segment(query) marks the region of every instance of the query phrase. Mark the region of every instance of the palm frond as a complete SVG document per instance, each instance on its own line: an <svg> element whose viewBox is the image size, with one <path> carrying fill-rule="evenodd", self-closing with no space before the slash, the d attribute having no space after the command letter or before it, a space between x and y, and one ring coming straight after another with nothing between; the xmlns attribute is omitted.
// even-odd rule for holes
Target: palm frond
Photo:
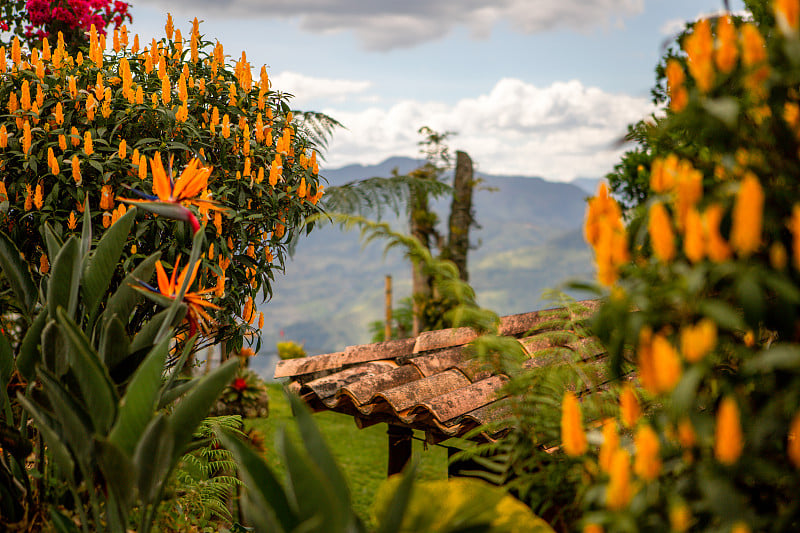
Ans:
<svg viewBox="0 0 800 533"><path fill-rule="evenodd" d="M340 122L326 114L314 111L299 111L292 111L297 120L297 124L299 131L309 138L318 148L327 148L328 144L335 129L340 128L345 128ZM320 157L324 160L324 155L320 153Z"/></svg>

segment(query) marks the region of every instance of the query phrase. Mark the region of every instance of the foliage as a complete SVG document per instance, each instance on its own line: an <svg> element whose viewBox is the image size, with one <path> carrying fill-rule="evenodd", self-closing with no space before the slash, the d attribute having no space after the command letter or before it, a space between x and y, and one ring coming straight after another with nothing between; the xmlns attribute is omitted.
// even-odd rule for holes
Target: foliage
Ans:
<svg viewBox="0 0 800 533"><path fill-rule="evenodd" d="M409 297L401 299L398 306L392 310L392 322L391 339L397 339L407 338L411 334L413 325L413 300ZM382 342L389 339L385 339L385 321L374 321L369 324L369 330L372 335L372 342Z"/></svg>
<svg viewBox="0 0 800 533"><path fill-rule="evenodd" d="M608 346L611 370L618 376L629 363L637 367L641 389L622 389L618 411L597 438L604 444L579 455L580 462L593 465L584 499L586 524L601 524L613 531L785 531L800 528L799 479L800 385L798 331L800 312L800 203L796 181L800 143L800 43L797 1L776 1L769 6L774 17L762 9L751 23L726 17L698 20L681 40L681 50L665 64L670 112L657 127L656 135L685 139L675 150L654 152L645 202L632 215L627 229L619 230L619 206L602 190L590 202L586 234L594 248L599 270L607 273L595 290L610 287L608 298L593 322L593 332ZM645 417L631 416L639 410L637 397L649 406Z"/></svg>
<svg viewBox="0 0 800 533"><path fill-rule="evenodd" d="M193 440L202 443L199 447L183 455L175 468L172 481L166 491L168 495L159 507L156 526L159 531L218 530L221 523L229 527L233 525L234 517L228 507L241 482L235 475L236 465L230 451L222 447L213 432L215 428L222 428L241 438L245 438L242 428L242 420L239 415L206 418L193 435Z"/></svg>
<svg viewBox="0 0 800 533"><path fill-rule="evenodd" d="M59 32L63 33L67 46L73 50L86 42L86 36L93 24L101 34L106 35L106 27L113 23L115 28L119 28L126 21L132 20L129 13L130 3L120 0L6 0L0 8L0 12L3 16L0 23L0 31L7 32L22 39L32 48L46 37L52 42L56 41Z"/></svg>
<svg viewBox="0 0 800 533"><path fill-rule="evenodd" d="M0 54L0 162L4 177L0 194L0 223L34 269L37 280L51 258L39 228L46 219L61 239L77 231L86 199L103 209L91 218L93 234L103 234L127 208L121 197L137 200L137 193L158 195L158 201L138 200L149 213L142 214L125 246L116 279L128 266L158 250L167 264L176 265L180 255L189 255L189 226L174 224L152 213L182 207L180 217L196 225L199 217L208 246L197 275L202 285L216 287L217 303L225 312L213 312L216 326L204 334L197 346L229 340L228 351L235 351L256 329L258 315L252 311L254 298L262 291L269 297L274 269L282 269L287 245L306 215L320 211L316 205L323 192L318 178L316 145L303 131L313 131L317 140L338 124L318 114L293 114L285 94L271 88L265 67L254 82L246 55L227 65L222 45L205 40L195 20L185 40L168 19L166 37L141 49L136 35L131 41L124 28L114 33L113 45L106 51L103 37L91 33L89 48L73 54L61 44L51 43L27 53L16 45ZM170 175L183 167L182 176L211 170L208 185L188 196L172 198L172 188L156 187L162 165ZM138 329L158 308L140 306L128 332Z"/></svg>
<svg viewBox="0 0 800 533"><path fill-rule="evenodd" d="M199 381L177 382L175 372L162 381L162 371L170 350L173 328L187 311L183 298L190 281L186 278L170 306L129 337L125 327L141 297L131 285L136 278L150 279L159 253L144 258L115 290L111 280L136 216L136 208L129 211L92 246L91 213L87 207L81 237L73 235L62 241L47 223L43 229L49 254L54 258L50 273L40 280L40 291L36 291L33 277L14 242L0 232L0 263L10 286L17 315L5 315L4 329L14 333L0 338L1 386L0 409L4 431L2 477L13 482L2 486L2 500L22 502L2 517L6 524L39 522L47 509L56 528L63 532L68 519L56 507L69 490L68 505L78 516L83 531L107 529L116 531L127 529L129 512L138 504L141 516L141 531L148 531L169 474L189 443L192 434L236 370L232 364L223 365ZM25 467L30 443L43 442L46 446L37 448L35 472L59 482L51 486L42 486ZM6 393L12 378L28 381L11 399ZM192 252L193 260L199 256L202 233L197 234ZM185 361L193 346L194 338L188 341L179 359Z"/></svg>
<svg viewBox="0 0 800 533"><path fill-rule="evenodd" d="M287 339L287 341L277 341L277 351L278 355L282 360L306 357L306 352L303 345Z"/></svg>

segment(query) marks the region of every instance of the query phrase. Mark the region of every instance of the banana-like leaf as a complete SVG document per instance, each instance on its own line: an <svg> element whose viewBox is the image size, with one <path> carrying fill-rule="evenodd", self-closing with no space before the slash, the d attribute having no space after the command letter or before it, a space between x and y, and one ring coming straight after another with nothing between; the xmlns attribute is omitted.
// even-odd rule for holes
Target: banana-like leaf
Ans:
<svg viewBox="0 0 800 533"><path fill-rule="evenodd" d="M150 320L143 325L139 331L134 337L129 348L129 354L141 350L148 349L156 343L156 338L164 323L170 314L168 308L157 314ZM187 308L185 304L180 304L178 315L175 315L169 327L177 326L184 318Z"/></svg>
<svg viewBox="0 0 800 533"><path fill-rule="evenodd" d="M137 481L140 497L145 505L152 503L154 504L162 486L166 479L174 463L175 452L174 431L164 414L158 414L147 426L134 452L133 461L137 475Z"/></svg>
<svg viewBox="0 0 800 533"><path fill-rule="evenodd" d="M139 299L140 295L134 287L138 280L150 280L154 271L155 262L160 258L160 252L156 252L143 260L127 275L120 286L111 297L107 300L103 316L105 321L116 315L125 326Z"/></svg>
<svg viewBox="0 0 800 533"><path fill-rule="evenodd" d="M57 318L64 334L70 343L72 348L70 352L70 365L76 376L86 405L91 406L90 412L95 431L102 435L107 433L115 419L118 399L115 389L106 369L103 365L99 356L92 346L89 340L61 307L57 311Z"/></svg>
<svg viewBox="0 0 800 533"><path fill-rule="evenodd" d="M48 313L46 309L42 309L26 332L21 343L19 351L16 360L16 366L21 375L28 381L32 380L35 376L35 367L41 360L41 352L39 348L41 340L42 331L48 320Z"/></svg>
<svg viewBox="0 0 800 533"><path fill-rule="evenodd" d="M47 323L42 331L41 338L41 354L43 365L46 369L53 373L60 378L67 372L69 362L68 355L69 347L56 321L51 318Z"/></svg>
<svg viewBox="0 0 800 533"><path fill-rule="evenodd" d="M185 344L182 353L178 360L173 366L173 370L169 375L163 386L161 388L161 392L160 397L163 398L165 392L171 389L174 382L180 373L181 375L180 369L183 369L186 362L194 349L195 343L200 333L195 333Z"/></svg>
<svg viewBox="0 0 800 533"><path fill-rule="evenodd" d="M199 379L198 384L181 399L174 409L170 418L170 423L175 434L174 439L176 452L180 452L189 442L194 432L201 422L208 414L213 405L219 397L224 387L232 381L238 367L239 362L234 358L227 361L207 375Z"/></svg>
<svg viewBox="0 0 800 533"><path fill-rule="evenodd" d="M298 518L291 513L289 504L283 486L261 456L240 440L230 433L220 428L214 432L222 445L231 452L237 464L238 472L246 486L246 496L251 500L245 508L245 512L248 520L256 525L258 531L294 531L299 523Z"/></svg>
<svg viewBox="0 0 800 533"><path fill-rule="evenodd" d="M50 425L47 417L39 408L18 391L17 398L21 405L31 416L42 435L55 462L59 467L62 478L69 479L73 473L74 467L74 462L66 446L56 432Z"/></svg>
<svg viewBox="0 0 800 533"><path fill-rule="evenodd" d="M38 378L42 383L44 391L48 398L56 419L60 425L64 440L72 451L72 456L81 464L88 465L92 456L92 436L90 416L84 408L75 400L74 395L61 384L57 376L40 368L37 374Z"/></svg>
<svg viewBox="0 0 800 533"><path fill-rule="evenodd" d="M70 237L64 244L58 254L52 262L52 269L47 289L47 306L51 318L55 318L57 308L61 307L66 310L70 317L74 316L75 309L77 305L77 299L80 271L79 243L75 237Z"/></svg>
<svg viewBox="0 0 800 533"><path fill-rule="evenodd" d="M15 243L6 235L0 231L0 268L8 281L11 288L19 304L22 311L29 316L32 312L37 300L37 290L30 272L28 265L22 258L19 250Z"/></svg>
<svg viewBox="0 0 800 533"><path fill-rule="evenodd" d="M107 368L112 369L129 355L130 342L124 325L117 315L113 315L109 320L104 321L101 332L99 350Z"/></svg>
<svg viewBox="0 0 800 533"><path fill-rule="evenodd" d="M131 209L106 230L91 255L87 256L83 271L82 290L86 312L90 319L89 323L91 327L96 312L100 305L102 298L107 292L115 270L120 262L120 257L136 215L136 209Z"/></svg>
<svg viewBox="0 0 800 533"><path fill-rule="evenodd" d="M109 436L109 441L131 457L145 429L154 416L161 382L161 374L169 347L170 338L166 339L153 348L134 374L120 403L118 416Z"/></svg>
<svg viewBox="0 0 800 533"><path fill-rule="evenodd" d="M92 229L90 205L88 195L85 200L81 236L81 246L80 248L82 257L86 257L90 250L92 238Z"/></svg>
<svg viewBox="0 0 800 533"><path fill-rule="evenodd" d="M78 533L80 531L72 520L57 510L56 506L50 506L50 519L54 528L57 533Z"/></svg>
<svg viewBox="0 0 800 533"><path fill-rule="evenodd" d="M159 398L158 409L162 409L169 405L178 398L186 393L197 385L198 380L194 379L190 379L173 385L167 389L162 389L161 397Z"/></svg>
<svg viewBox="0 0 800 533"><path fill-rule="evenodd" d="M63 240L57 235L48 222L45 222L44 227L44 233L48 256L52 258L57 256L63 244Z"/></svg>
<svg viewBox="0 0 800 533"><path fill-rule="evenodd" d="M108 513L110 529L114 531L123 531L127 529L127 515L134 501L137 473L132 458L113 443L105 439L98 439L96 443L98 448L97 461L109 491L109 506Z"/></svg>
<svg viewBox="0 0 800 533"><path fill-rule="evenodd" d="M14 359L11 345L5 335L0 335L0 407L5 415L7 422L12 423L13 417L7 392L7 386L10 381L14 368Z"/></svg>

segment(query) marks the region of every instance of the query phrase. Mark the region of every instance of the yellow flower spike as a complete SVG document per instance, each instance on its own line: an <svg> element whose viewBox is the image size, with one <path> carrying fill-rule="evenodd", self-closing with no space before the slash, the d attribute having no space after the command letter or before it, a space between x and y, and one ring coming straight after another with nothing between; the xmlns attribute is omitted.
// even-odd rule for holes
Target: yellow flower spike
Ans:
<svg viewBox="0 0 800 533"><path fill-rule="evenodd" d="M746 347L751 348L755 345L755 336L753 331L752 330L748 330L744 335L743 337L743 341Z"/></svg>
<svg viewBox="0 0 800 533"><path fill-rule="evenodd" d="M791 218L787 224L787 226L792 235L792 254L794 267L800 271L800 204L793 205Z"/></svg>
<svg viewBox="0 0 800 533"><path fill-rule="evenodd" d="M734 524L731 529L731 533L751 533L751 529L750 528L745 522L739 521Z"/></svg>
<svg viewBox="0 0 800 533"><path fill-rule="evenodd" d="M705 233L702 218L695 208L691 207L687 212L685 225L684 246L684 252L686 256L692 263L696 263L702 260L705 255Z"/></svg>
<svg viewBox="0 0 800 533"><path fill-rule="evenodd" d="M790 424L787 440L787 453L790 460L796 468L800 469L800 412L797 412L794 416Z"/></svg>
<svg viewBox="0 0 800 533"><path fill-rule="evenodd" d="M77 155L73 155L71 162L72 170L72 178L79 187L82 183L82 178L80 168L80 162Z"/></svg>
<svg viewBox="0 0 800 533"><path fill-rule="evenodd" d="M4 125L0 125L0 148L6 148L8 145L8 134L6 126L3 124ZM2 183L1 180L0 183Z"/></svg>
<svg viewBox="0 0 800 533"><path fill-rule="evenodd" d="M220 298L224 297L225 293L225 283L226 277L223 270L223 273L217 276L217 282L214 293L216 297Z"/></svg>
<svg viewBox="0 0 800 533"><path fill-rule="evenodd" d="M12 91L9 96L7 106L10 113L16 112L19 108L19 101L17 97L15 92Z"/></svg>
<svg viewBox="0 0 800 533"><path fill-rule="evenodd" d="M36 104L40 109L43 105L44 103L44 92L41 83L37 85L36 93L35 102L36 100Z"/></svg>
<svg viewBox="0 0 800 533"><path fill-rule="evenodd" d="M653 368L656 380L656 384L658 392L666 393L672 391L680 380L682 373L682 365L680 359L676 350L665 336L661 334L658 334L653 337L652 344L652 354Z"/></svg>
<svg viewBox="0 0 800 533"><path fill-rule="evenodd" d="M177 59L181 56L183 49L183 38L180 29L175 29L174 40L175 51L174 58Z"/></svg>
<svg viewBox="0 0 800 533"><path fill-rule="evenodd" d="M29 211L33 209L33 201L34 199L33 190L30 184L26 184L25 189L26 187L26 193L24 205L24 210Z"/></svg>
<svg viewBox="0 0 800 533"><path fill-rule="evenodd" d="M800 21L800 1L796 0L774 0L773 7L777 24L781 32L786 36L797 36L798 24Z"/></svg>
<svg viewBox="0 0 800 533"><path fill-rule="evenodd" d="M12 62L14 63L14 67L18 68L21 61L21 48L19 39L16 35L12 42L12 48L11 52Z"/></svg>
<svg viewBox="0 0 800 533"><path fill-rule="evenodd" d="M213 260L214 258L214 244L213 242L209 244L209 248L207 254L209 260Z"/></svg>
<svg viewBox="0 0 800 533"><path fill-rule="evenodd" d="M6 59L6 50L4 46L0 46L0 73L2 73L6 72L8 67Z"/></svg>
<svg viewBox="0 0 800 533"><path fill-rule="evenodd" d="M655 371L655 367L653 355L653 338L652 331L647 325L640 330L637 351L637 365L641 382L645 389L652 394L656 394L660 391Z"/></svg>
<svg viewBox="0 0 800 533"><path fill-rule="evenodd" d="M167 70L166 59L162 54L158 60L158 77L163 80L163 78L167 77Z"/></svg>
<svg viewBox="0 0 800 533"><path fill-rule="evenodd" d="M27 79L22 82L21 89L20 105L22 110L25 111L29 110L31 106L30 87L28 80Z"/></svg>
<svg viewBox="0 0 800 533"><path fill-rule="evenodd" d="M684 109L688 103L688 92L684 86L685 74L681 65L676 59L670 59L667 64L665 72L667 79L667 85L670 102L670 109L674 112L678 113Z"/></svg>
<svg viewBox="0 0 800 533"><path fill-rule="evenodd" d="M56 157L55 156L52 147L48 147L48 162L51 173L55 176L58 176L60 173L60 167Z"/></svg>
<svg viewBox="0 0 800 533"><path fill-rule="evenodd" d="M126 158L127 150L127 144L125 139L121 139L119 143L118 150L118 154L121 159L125 159Z"/></svg>
<svg viewBox="0 0 800 533"><path fill-rule="evenodd" d="M94 152L93 147L93 143L91 133L88 129L84 134L84 151L87 156L91 156Z"/></svg>
<svg viewBox="0 0 800 533"><path fill-rule="evenodd" d="M138 175L139 179L143 181L146 180L147 176L147 164L145 156L141 156L140 159L140 163L138 169Z"/></svg>
<svg viewBox="0 0 800 533"><path fill-rule="evenodd" d="M715 432L714 455L719 462L728 465L732 465L738 461L743 449L743 438L738 407L734 398L727 396L721 401L717 411L716 419Z"/></svg>
<svg viewBox="0 0 800 533"><path fill-rule="evenodd" d="M717 46L714 57L716 65L720 72L726 74L732 71L736 65L738 58L738 37L736 28L728 14L718 19L716 31L717 35Z"/></svg>
<svg viewBox="0 0 800 533"><path fill-rule="evenodd" d="M26 119L23 124L23 130L22 145L23 151L27 157L29 153L31 148L32 142L32 136L30 124Z"/></svg>
<svg viewBox="0 0 800 533"><path fill-rule="evenodd" d="M55 109L54 113L54 117L57 125L62 126L64 121L63 108L61 102L58 102Z"/></svg>
<svg viewBox="0 0 800 533"><path fill-rule="evenodd" d="M634 462L634 472L642 479L646 481L652 481L656 479L660 473L662 464L659 454L660 446L659 439L656 433L649 425L641 425L635 434L634 443L636 450L636 454Z"/></svg>
<svg viewBox="0 0 800 533"><path fill-rule="evenodd" d="M248 297L246 301L243 309L242 316L243 320L249 324L247 325L252 325L255 318L254 311L254 306L252 297Z"/></svg>
<svg viewBox="0 0 800 533"><path fill-rule="evenodd" d="M173 22L172 17L170 13L168 13L167 16L167 21L165 27L165 28L167 39L172 40L173 36Z"/></svg>
<svg viewBox="0 0 800 533"><path fill-rule="evenodd" d="M612 418L607 418L603 423L602 436L603 434L603 442L600 449L598 459L598 463L601 469L606 472L610 472L613 455L619 447L619 435L616 421Z"/></svg>
<svg viewBox="0 0 800 533"><path fill-rule="evenodd" d="M86 112L87 118L89 122L93 121L95 116L95 110L97 105L94 96L90 93L87 98L86 105Z"/></svg>
<svg viewBox="0 0 800 533"><path fill-rule="evenodd" d="M575 395L571 391L567 391L563 396L562 405L561 430L562 446L566 454L574 457L584 454L588 447L585 433L583 428L581 411L579 403Z"/></svg>
<svg viewBox="0 0 800 533"><path fill-rule="evenodd" d="M677 434L678 432L678 440L682 447L687 450L692 448L695 446L697 438L692 422L687 416L678 422Z"/></svg>
<svg viewBox="0 0 800 533"><path fill-rule="evenodd" d="M662 203L656 202L650 208L649 212L648 229L654 254L663 262L669 262L675 257L675 238L670 220L669 214Z"/></svg>
<svg viewBox="0 0 800 533"><path fill-rule="evenodd" d="M74 211L71 211L70 214L69 218L67 222L67 225L70 230L74 230L76 227L77 223L77 219Z"/></svg>
<svg viewBox="0 0 800 533"><path fill-rule="evenodd" d="M298 188L297 193L298 198L305 198L307 194L307 189L306 185L305 178L301 178L301 182Z"/></svg>
<svg viewBox="0 0 800 533"><path fill-rule="evenodd" d="M103 185L101 188L101 199L99 205L100 209L106 210L110 210L114 208L113 193L111 185Z"/></svg>
<svg viewBox="0 0 800 533"><path fill-rule="evenodd" d="M769 252L770 264L773 269L778 270L785 270L788 260L786 249L782 243L778 242L774 242L770 247Z"/></svg>
<svg viewBox="0 0 800 533"><path fill-rule="evenodd" d="M140 46L139 37L138 33L133 35L135 36L134 37L133 42L131 48L131 54L135 55L139 52ZM152 63L151 66L152 68Z"/></svg>
<svg viewBox="0 0 800 533"><path fill-rule="evenodd" d="M40 257L40 273L44 275L48 273L50 269L50 264L46 253L42 253Z"/></svg>
<svg viewBox="0 0 800 533"><path fill-rule="evenodd" d="M77 82L75 76L68 76L68 88L70 95L72 99L77 99L78 92L77 87Z"/></svg>
<svg viewBox="0 0 800 533"><path fill-rule="evenodd" d="M730 247L722 236L719 231L720 224L724 215L724 208L718 204L712 204L708 206L703 215L706 240L706 249L709 259L715 262L722 262L730 259L732 252Z"/></svg>
<svg viewBox="0 0 800 533"><path fill-rule="evenodd" d="M188 99L188 92L186 82L186 76L182 73L179 79L178 88L178 95L181 102L186 102Z"/></svg>
<svg viewBox="0 0 800 533"><path fill-rule="evenodd" d="M715 322L707 318L703 318L695 326L686 326L681 329L680 337L681 351L687 361L694 363L699 362L710 352L715 348L717 340L717 327Z"/></svg>
<svg viewBox="0 0 800 533"><path fill-rule="evenodd" d="M43 205L43 190L41 184L37 184L35 188L34 198L33 199L33 203L37 210L41 209Z"/></svg>
<svg viewBox="0 0 800 533"><path fill-rule="evenodd" d="M217 237L221 236L222 232L222 219L221 215L219 211L217 211L214 215L214 225L216 229Z"/></svg>
<svg viewBox="0 0 800 533"><path fill-rule="evenodd" d="M115 53L119 53L121 49L119 28L115 28L113 34L112 47Z"/></svg>
<svg viewBox="0 0 800 533"><path fill-rule="evenodd" d="M232 251L234 248L234 246L232 238L229 236L227 239L227 245L228 249Z"/></svg>
<svg viewBox="0 0 800 533"><path fill-rule="evenodd" d="M94 93L95 97L98 101L102 101L104 97L105 93L105 88L102 73L98 72L96 78L94 89Z"/></svg>
<svg viewBox="0 0 800 533"><path fill-rule="evenodd" d="M614 453L611 463L610 480L606 490L606 507L613 511L621 510L627 507L633 495L633 491L630 481L630 456L627 450L620 448Z"/></svg>
<svg viewBox="0 0 800 533"><path fill-rule="evenodd" d="M630 384L626 384L622 389L620 393L620 417L624 426L628 428L633 428L636 424L641 414L641 410L636 392Z"/></svg>
<svg viewBox="0 0 800 533"><path fill-rule="evenodd" d="M224 114L222 119L221 128L221 132L222 136L226 139L230 137L230 120L228 114Z"/></svg>
<svg viewBox="0 0 800 533"><path fill-rule="evenodd" d="M747 257L757 250L761 244L762 220L764 197L763 191L757 177L753 173L748 171L744 176L737 194L732 216L731 244L740 256Z"/></svg>
<svg viewBox="0 0 800 533"><path fill-rule="evenodd" d="M129 43L129 39L128 30L127 26L123 24L120 28L120 37L119 37L122 47L127 47Z"/></svg>
<svg viewBox="0 0 800 533"><path fill-rule="evenodd" d="M228 105L231 106L236 106L237 104L237 93L235 85L233 82L230 82L228 87L229 99Z"/></svg>
<svg viewBox="0 0 800 533"><path fill-rule="evenodd" d="M161 77L161 100L164 106L168 106L171 101L171 87L169 78L165 75L166 76Z"/></svg>
<svg viewBox="0 0 800 533"><path fill-rule="evenodd" d="M144 64L146 73L149 74L152 72L154 67L153 62L152 56L150 54L146 54L145 57L145 62Z"/></svg>
<svg viewBox="0 0 800 533"><path fill-rule="evenodd" d="M137 105L142 105L144 101L143 90L141 86L137 86L135 96L135 100Z"/></svg>

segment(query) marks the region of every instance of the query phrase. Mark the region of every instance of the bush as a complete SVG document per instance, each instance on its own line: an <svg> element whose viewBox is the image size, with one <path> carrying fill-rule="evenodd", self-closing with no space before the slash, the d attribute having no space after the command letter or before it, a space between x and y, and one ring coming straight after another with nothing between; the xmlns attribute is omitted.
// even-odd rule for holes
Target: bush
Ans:
<svg viewBox="0 0 800 533"><path fill-rule="evenodd" d="M290 340L288 341L281 341L277 342L277 349L278 355L282 360L306 357L306 352L303 345Z"/></svg>
<svg viewBox="0 0 800 533"><path fill-rule="evenodd" d="M0 223L39 275L47 272L49 260L40 227L48 219L57 235L65 237L80 229L80 214L88 203L101 209L92 216L92 233L101 235L127 208L119 197L138 198L135 191L158 194L154 179L162 164L175 175L196 159L211 171L207 187L181 202L192 209L185 219L199 219L209 245L198 274L203 287L216 287L217 304L227 311L215 314L216 328L204 332L215 343L227 340L232 351L263 320L255 314L253 300L261 290L268 296L274 268L282 269L287 245L306 216L318 210L316 204L323 192L317 172L315 134L306 129L305 114L291 111L285 94L271 89L265 66L255 81L245 55L228 65L222 44L204 40L196 18L185 40L168 19L167 38L141 46L137 35L131 39L124 27L114 33L112 49L105 51L105 38L92 31L89 48L72 55L62 42L43 42L42 49L22 50L16 38L10 51L0 48L0 166L3 178L0 191ZM176 265L180 256L188 254L191 239L188 225L175 225L161 216L141 215L118 268L118 277L132 262L159 250L165 263ZM324 134L335 122L313 113L313 125ZM156 309L143 307L132 328L140 326ZM239 310L237 320L230 311Z"/></svg>

